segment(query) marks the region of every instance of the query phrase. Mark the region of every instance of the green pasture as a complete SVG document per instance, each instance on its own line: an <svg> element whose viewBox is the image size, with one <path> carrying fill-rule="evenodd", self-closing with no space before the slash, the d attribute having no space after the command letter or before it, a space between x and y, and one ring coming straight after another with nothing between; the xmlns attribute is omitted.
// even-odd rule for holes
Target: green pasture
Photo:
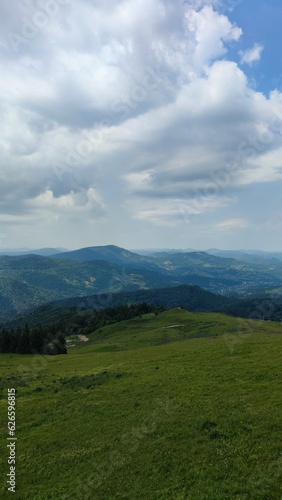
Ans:
<svg viewBox="0 0 282 500"><path fill-rule="evenodd" d="M282 420L282 325L270 322L259 322L229 317L223 314L193 313L177 309L157 314L152 314L106 327L89 335L87 342L73 336L67 355L48 356L0 354L0 422L1 476L0 497L33 500L109 500L113 499L142 500L281 500L282 470L281 424ZM8 452L7 443L7 388L17 389L16 412L16 493L8 492L6 482Z"/></svg>

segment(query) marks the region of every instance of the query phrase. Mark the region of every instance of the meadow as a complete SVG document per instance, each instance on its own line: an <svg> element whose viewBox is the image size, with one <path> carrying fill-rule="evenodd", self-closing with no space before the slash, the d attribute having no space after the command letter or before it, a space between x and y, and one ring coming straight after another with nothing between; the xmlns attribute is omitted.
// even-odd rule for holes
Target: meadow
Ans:
<svg viewBox="0 0 282 500"><path fill-rule="evenodd" d="M46 356L0 354L1 473L0 496L4 499L9 498L35 500L107 500L111 499L144 500L229 500L280 500L282 496L282 453L281 432L282 398L281 389L282 325L278 323L246 320L215 313L195 313L177 309L157 314L153 313L105 327L89 335L88 342L75 336L68 339L68 355ZM8 450L7 445L7 389L15 387L16 391L16 493L8 493L6 482Z"/></svg>

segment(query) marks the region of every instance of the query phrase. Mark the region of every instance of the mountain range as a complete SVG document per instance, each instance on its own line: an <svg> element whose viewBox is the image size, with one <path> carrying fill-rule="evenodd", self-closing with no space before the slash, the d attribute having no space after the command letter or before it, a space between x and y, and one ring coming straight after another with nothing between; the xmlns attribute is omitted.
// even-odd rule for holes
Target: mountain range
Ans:
<svg viewBox="0 0 282 500"><path fill-rule="evenodd" d="M33 249L26 248L16 249L2 249L0 252L0 256L14 256L31 255L29 254L35 255L48 256L58 254L67 250L63 248L51 248L47 247L49 248Z"/></svg>
<svg viewBox="0 0 282 500"><path fill-rule="evenodd" d="M84 248L72 251L63 252L58 249L47 256L32 254L12 256L0 256L0 320L11 319L19 314L51 301L77 296L81 297L96 294L173 287L181 285L197 285L213 293L242 298L261 296L282 296L282 263L278 259L270 262L266 259L263 264L245 262L234 258L218 256L205 252L154 252L149 255L141 255L113 245Z"/></svg>

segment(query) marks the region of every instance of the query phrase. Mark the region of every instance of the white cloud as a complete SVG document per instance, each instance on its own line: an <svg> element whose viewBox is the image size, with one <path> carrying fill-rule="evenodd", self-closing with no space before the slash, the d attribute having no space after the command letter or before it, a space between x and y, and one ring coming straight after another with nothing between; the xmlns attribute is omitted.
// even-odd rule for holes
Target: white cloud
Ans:
<svg viewBox="0 0 282 500"><path fill-rule="evenodd" d="M259 44L255 44L254 47L245 51L240 51L241 59L241 63L251 65L255 62L259 61L264 48L263 46Z"/></svg>
<svg viewBox="0 0 282 500"><path fill-rule="evenodd" d="M14 52L8 34L12 32L22 36L24 17L32 22L40 7L31 2L15 7L9 4L1 5L0 65L1 69L0 96L0 150L1 156L0 179L0 206L3 217L22 218L56 216L65 218L104 220L106 209L108 219L118 217L129 227L132 222L145 221L161 226L183 223L183 214L202 216L232 205L240 189L258 182L281 179L279 159L282 146L282 95L277 90L268 97L249 88L247 77L237 64L228 59L228 47L240 39L242 30L223 15L216 11L217 2L208 1L190 2L159 0L129 0L95 1L80 0L76 2L61 2L57 14L41 29L19 46L18 52ZM256 46L242 55L242 61L249 64L259 59L263 46ZM237 166L231 173L226 167L233 161Z"/></svg>
<svg viewBox="0 0 282 500"><path fill-rule="evenodd" d="M193 217L204 213L206 210L213 211L226 207L230 204L231 200L225 197L220 198L216 198L212 196L206 197L195 197L191 199L175 198L169 198L153 200L148 200L145 207L141 200L134 202L134 206L130 205L130 209L134 211L134 219L148 222L157 226L172 227L189 224L193 221Z"/></svg>
<svg viewBox="0 0 282 500"><path fill-rule="evenodd" d="M194 63L197 68L202 67L210 61L222 56L227 52L224 42L238 41L242 34L242 30L236 26L232 25L226 16L217 14L211 6L206 6L201 10L196 12L193 8L186 13L187 22L189 30L195 34L196 45L195 43Z"/></svg>
<svg viewBox="0 0 282 500"><path fill-rule="evenodd" d="M230 231L235 230L248 228L250 225L248 221L243 219L238 218L236 219L231 219L223 221L217 224L216 223L216 228L223 231Z"/></svg>

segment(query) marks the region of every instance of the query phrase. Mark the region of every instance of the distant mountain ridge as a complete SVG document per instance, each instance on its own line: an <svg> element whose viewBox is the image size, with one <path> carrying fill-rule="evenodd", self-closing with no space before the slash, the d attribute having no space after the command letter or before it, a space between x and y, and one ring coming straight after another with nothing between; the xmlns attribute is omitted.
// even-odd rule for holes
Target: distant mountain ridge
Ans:
<svg viewBox="0 0 282 500"><path fill-rule="evenodd" d="M260 251L232 250L228 250L210 249L205 252L215 256L226 258L233 258L245 262L253 264L266 265L282 262L282 252L272 252Z"/></svg>
<svg viewBox="0 0 282 500"><path fill-rule="evenodd" d="M148 269L125 268L104 260L90 261L80 261L30 255L8 256L0 257L0 319L11 318L16 314L50 301L73 296L84 296L96 293L116 292L124 290L133 290L177 285L181 283L174 276Z"/></svg>
<svg viewBox="0 0 282 500"><path fill-rule="evenodd" d="M4 249L0 251L0 256L13 256L32 255L49 256L58 254L66 251L66 249L58 248L50 248L32 249L24 248L22 249Z"/></svg>
<svg viewBox="0 0 282 500"><path fill-rule="evenodd" d="M249 292L256 293L260 289L267 289L281 288L282 294L282 262L277 260L252 262L252 257L249 262L241 261L237 258L225 255L224 257L201 251L178 252L174 253L162 251L153 253L149 255L141 255L113 245L104 246L84 248L60 254L54 257L78 261L103 260L128 268L144 269L174 275L181 283L197 285L217 293L235 295Z"/></svg>
<svg viewBox="0 0 282 500"><path fill-rule="evenodd" d="M141 290L182 285L196 285L213 293L241 298L268 295L282 296L282 262L276 261L262 265L244 262L234 258L222 257L199 251L182 253L157 252L149 256L140 255L114 245L83 248L68 252L63 252L49 256L34 255L8 256L0 256L0 319L11 318L16 314L28 310L45 303L63 298L103 293Z"/></svg>
<svg viewBox="0 0 282 500"><path fill-rule="evenodd" d="M158 267L154 261L149 257L138 254L114 245L108 245L106 246L100 246L81 248L81 249L65 252L51 256L57 258L78 261L84 261L103 260L120 266L133 267L143 267L157 269Z"/></svg>

